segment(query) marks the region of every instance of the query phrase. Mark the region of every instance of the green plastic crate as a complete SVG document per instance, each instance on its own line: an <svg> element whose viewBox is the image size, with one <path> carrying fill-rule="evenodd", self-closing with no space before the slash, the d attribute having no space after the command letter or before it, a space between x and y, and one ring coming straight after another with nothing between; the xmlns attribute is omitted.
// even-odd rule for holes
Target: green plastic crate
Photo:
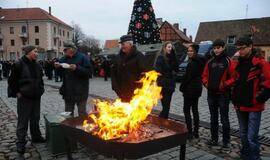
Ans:
<svg viewBox="0 0 270 160"><path fill-rule="evenodd" d="M48 149L51 153L55 155L65 153L66 151L66 147L64 138L62 130L60 124L65 118L59 115L55 115L47 114L49 115L44 115L46 130L46 140ZM71 142L70 143L72 151L77 149L77 145L75 141Z"/></svg>

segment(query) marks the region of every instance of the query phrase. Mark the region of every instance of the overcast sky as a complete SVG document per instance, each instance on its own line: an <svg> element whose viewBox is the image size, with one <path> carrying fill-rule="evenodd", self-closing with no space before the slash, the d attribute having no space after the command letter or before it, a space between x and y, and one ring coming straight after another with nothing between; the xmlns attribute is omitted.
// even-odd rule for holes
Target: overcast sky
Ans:
<svg viewBox="0 0 270 160"><path fill-rule="evenodd" d="M0 5L2 8L33 7L39 7L48 11L48 7L52 6L52 14L70 25L72 21L81 26L83 32L103 41L107 39L115 39L122 35L127 33L129 23L132 11L134 0L0 0ZM187 34L192 35L194 40L200 22L221 20L240 19L249 18L270 17L270 0L152 0L152 4L157 18L161 17L171 23L180 23L180 29L187 28ZM246 13L247 8L248 8L248 12Z"/></svg>

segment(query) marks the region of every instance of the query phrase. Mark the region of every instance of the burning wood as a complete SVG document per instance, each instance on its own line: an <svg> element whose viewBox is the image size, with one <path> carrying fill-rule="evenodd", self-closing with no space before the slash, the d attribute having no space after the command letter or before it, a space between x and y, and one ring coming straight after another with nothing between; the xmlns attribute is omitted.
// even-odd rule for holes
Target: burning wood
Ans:
<svg viewBox="0 0 270 160"><path fill-rule="evenodd" d="M141 142L153 140L177 134L176 133L176 132L164 127L158 126L154 124L146 122L142 122L145 124L141 124L139 128L128 134L126 134L121 137L110 139L111 140L119 142L132 143L139 143ZM92 134L98 131L98 128L93 126L95 126L96 125L92 123L88 123L88 127L90 128L85 128L85 126L76 126L76 128L81 129L90 133L91 134Z"/></svg>
<svg viewBox="0 0 270 160"><path fill-rule="evenodd" d="M151 71L144 74L146 75L138 82L143 84L142 88L134 90L134 96L129 103L125 103L120 100L122 99L117 99L113 102L97 100L93 101L97 107L97 114L89 113L89 119L83 122L83 126L84 130L92 134L96 135L105 140L116 139L121 139L121 141L129 141L129 137L140 137L139 140L142 136L146 137L150 137L147 135L152 135L153 131L142 129L145 127L140 126L147 117L151 112L153 107L158 103L158 101L161 97L160 93L161 91L161 87L157 86L156 81L159 74L155 71Z"/></svg>

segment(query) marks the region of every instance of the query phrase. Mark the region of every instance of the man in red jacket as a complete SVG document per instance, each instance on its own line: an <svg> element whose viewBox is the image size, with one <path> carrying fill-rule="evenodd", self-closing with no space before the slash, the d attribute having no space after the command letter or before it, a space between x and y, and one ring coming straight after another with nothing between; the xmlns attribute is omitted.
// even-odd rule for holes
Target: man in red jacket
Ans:
<svg viewBox="0 0 270 160"><path fill-rule="evenodd" d="M229 114L228 116L229 111L230 89L233 81L230 74L233 73L232 69L232 63L229 57L227 56L225 48L225 43L222 39L218 39L214 41L213 46L214 54L212 58L206 64L202 75L202 79L203 85L207 88L208 92L207 99L209 107L210 115L210 123L211 139L206 143L211 146L218 146L219 120L219 113L222 125L222 132L223 136L222 141L223 142L222 149L228 150L230 146L230 131Z"/></svg>
<svg viewBox="0 0 270 160"><path fill-rule="evenodd" d="M257 55L255 49L253 49L253 43L251 39L247 37L243 37L238 40L236 44L239 51L239 57L236 62L235 75L235 83L232 94L232 100L236 110L239 122L240 128L240 133L241 141L242 145L241 154L242 159L250 159L255 160L260 159L260 146L258 140L258 135L260 126L261 118L261 113L264 109L264 104L268 99L270 95L270 64L264 60L264 59Z"/></svg>

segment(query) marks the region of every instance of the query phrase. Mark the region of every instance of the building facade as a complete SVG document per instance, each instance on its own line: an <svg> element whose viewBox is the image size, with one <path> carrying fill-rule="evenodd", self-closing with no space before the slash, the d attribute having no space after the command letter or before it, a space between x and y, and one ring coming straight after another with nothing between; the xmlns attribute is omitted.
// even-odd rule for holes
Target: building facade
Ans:
<svg viewBox="0 0 270 160"><path fill-rule="evenodd" d="M230 45L234 45L239 37L246 36L248 36L253 39L254 45L256 47L261 49L263 54L266 60L267 59L270 63L270 17L264 17L262 18L245 19L231 20L220 21L206 22L201 22L199 26L197 34L195 40L198 43L202 41L213 41L218 38L223 39L226 43Z"/></svg>
<svg viewBox="0 0 270 160"><path fill-rule="evenodd" d="M178 23L171 24L167 21L162 22L162 18L161 20L158 20L158 24L162 24L160 26L160 37L163 42L166 41L178 41L182 43L191 43L192 41L192 37L190 36L188 37L186 33L187 29L185 27L182 32L180 29Z"/></svg>
<svg viewBox="0 0 270 160"><path fill-rule="evenodd" d="M45 60L46 59L52 59L56 57L61 57L63 54L63 43L67 41L71 41L73 34L73 28L57 18L52 15L50 11L48 12L40 8L27 8L5 9L1 8L0 11L0 60L16 60L21 57L23 53L22 48L27 45L33 45L38 47L39 51L39 59Z"/></svg>

